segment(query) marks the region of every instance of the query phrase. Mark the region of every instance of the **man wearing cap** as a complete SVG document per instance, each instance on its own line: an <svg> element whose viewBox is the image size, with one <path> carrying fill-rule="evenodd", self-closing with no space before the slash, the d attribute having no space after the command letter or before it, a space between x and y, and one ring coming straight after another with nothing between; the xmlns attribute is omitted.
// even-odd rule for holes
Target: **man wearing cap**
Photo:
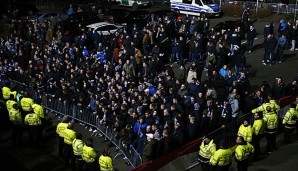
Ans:
<svg viewBox="0 0 298 171"><path fill-rule="evenodd" d="M276 141L276 135L278 124L278 117L276 113L274 112L270 106L267 106L266 109L267 113L264 116L263 121L264 119L265 131L267 142L267 153L272 153L273 149L276 150L277 150Z"/></svg>
<svg viewBox="0 0 298 171"><path fill-rule="evenodd" d="M285 129L284 136L284 144L289 144L293 142L293 133L295 129L298 116L298 113L296 109L296 104L294 103L292 103L289 110L288 110L283 119L282 124L283 124Z"/></svg>
<svg viewBox="0 0 298 171"><path fill-rule="evenodd" d="M145 163L150 160L152 160L155 152L156 144L156 140L154 140L154 135L152 133L148 133L146 134L147 138L147 143L144 148L142 155L143 163Z"/></svg>
<svg viewBox="0 0 298 171"><path fill-rule="evenodd" d="M261 113L258 112L254 114L254 121L252 129L253 131L253 136L252 143L253 145L255 150L254 159L257 159L258 157L261 153L260 145L260 141L263 136L264 132L264 124L263 117Z"/></svg>
<svg viewBox="0 0 298 171"><path fill-rule="evenodd" d="M61 157L63 156L64 146L64 133L63 133L66 128L67 130L68 124L68 123L70 120L69 116L67 115L66 115L61 119L63 120L59 123L58 124L56 128L56 132L58 135L59 148L58 153L60 158Z"/></svg>
<svg viewBox="0 0 298 171"><path fill-rule="evenodd" d="M205 137L202 142L200 146L199 155L198 161L199 160L201 164L202 171L209 171L210 169L209 160L210 162L211 155L212 157L216 150L216 146L212 139L211 141L210 136L205 136Z"/></svg>
<svg viewBox="0 0 298 171"><path fill-rule="evenodd" d="M265 99L265 102L260 106L252 110L251 113L254 114L258 112L262 112L264 116L268 114L269 113L271 113L266 110L268 106L269 107L270 107L271 110L275 112L276 112L280 109L277 108L278 105L279 108L278 104L277 107L275 104L269 102L268 99Z"/></svg>
<svg viewBox="0 0 298 171"><path fill-rule="evenodd" d="M253 130L249 124L247 120L244 120L243 124L239 127L238 134L236 135L243 137L246 142L250 142L252 141L253 131Z"/></svg>
<svg viewBox="0 0 298 171"><path fill-rule="evenodd" d="M154 159L155 158L159 157L162 153L163 143L161 140L161 135L157 130L153 135L153 137L156 143L154 155Z"/></svg>
<svg viewBox="0 0 298 171"><path fill-rule="evenodd" d="M235 150L235 159L237 163L237 171L247 171L249 159L250 157L254 152L254 148L250 143L246 142L242 136L238 136L236 139L236 142L237 146Z"/></svg>
<svg viewBox="0 0 298 171"><path fill-rule="evenodd" d="M210 160L210 163L213 170L222 171L228 171L230 166L231 166L232 162L232 152L230 148L229 149L227 143L223 140L221 140L220 145L220 149L217 150L212 156Z"/></svg>

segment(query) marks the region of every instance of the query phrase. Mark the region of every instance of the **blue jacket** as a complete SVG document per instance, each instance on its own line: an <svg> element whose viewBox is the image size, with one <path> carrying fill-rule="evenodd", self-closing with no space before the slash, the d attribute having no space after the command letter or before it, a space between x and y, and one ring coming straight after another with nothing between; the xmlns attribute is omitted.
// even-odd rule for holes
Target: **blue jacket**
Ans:
<svg viewBox="0 0 298 171"><path fill-rule="evenodd" d="M286 24L284 20L285 19L282 19L278 29L278 32L283 32L286 28Z"/></svg>
<svg viewBox="0 0 298 171"><path fill-rule="evenodd" d="M139 136L142 131L144 132L146 129L147 125L146 121L145 123L144 121L142 125L139 121L137 121L134 126L134 130L133 128L135 134L136 132L137 136L138 134Z"/></svg>
<svg viewBox="0 0 298 171"><path fill-rule="evenodd" d="M73 8L71 7L69 7L67 11L68 16L69 15L73 14Z"/></svg>
<svg viewBox="0 0 298 171"><path fill-rule="evenodd" d="M89 52L88 49L84 48L82 52L82 53L84 57L89 56Z"/></svg>
<svg viewBox="0 0 298 171"><path fill-rule="evenodd" d="M103 62L105 58L106 54L104 53L98 53L97 56L100 60L100 62Z"/></svg>
<svg viewBox="0 0 298 171"><path fill-rule="evenodd" d="M280 48L285 48L285 46L287 42L287 41L286 37L280 37L278 40L278 44Z"/></svg>

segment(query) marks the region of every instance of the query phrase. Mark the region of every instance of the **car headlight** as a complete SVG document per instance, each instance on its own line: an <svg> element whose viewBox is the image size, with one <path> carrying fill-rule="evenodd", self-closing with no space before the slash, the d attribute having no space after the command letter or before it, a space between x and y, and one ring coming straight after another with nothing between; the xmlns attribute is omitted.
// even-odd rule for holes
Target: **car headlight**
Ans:
<svg viewBox="0 0 298 171"><path fill-rule="evenodd" d="M211 13L214 11L212 9L208 9L208 12Z"/></svg>

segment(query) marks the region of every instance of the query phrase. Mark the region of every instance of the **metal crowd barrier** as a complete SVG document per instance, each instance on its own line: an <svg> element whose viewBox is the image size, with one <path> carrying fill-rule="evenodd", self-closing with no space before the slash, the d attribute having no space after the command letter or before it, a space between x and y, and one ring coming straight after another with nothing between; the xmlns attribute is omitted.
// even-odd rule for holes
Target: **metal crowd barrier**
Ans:
<svg viewBox="0 0 298 171"><path fill-rule="evenodd" d="M258 6L259 10L261 8L266 8L270 7L274 13L294 13L298 11L298 9L296 9L296 4L288 4L288 5L280 3L271 3L259 2ZM231 1L227 4L231 5L235 5L245 7L249 7L251 9L256 9L257 7L257 2L247 1Z"/></svg>
<svg viewBox="0 0 298 171"><path fill-rule="evenodd" d="M3 87L6 81L10 81L10 87L13 87L18 92L26 90L31 98L35 100L42 99L42 104L41 104L48 113L63 115L68 115L74 122L78 122L94 128L101 134L104 136L105 140L109 140L110 142L114 144L118 152L115 156L114 159L120 155L124 155L124 159L134 168L142 164L142 159L141 157L134 148L129 146L129 144L125 144L123 140L117 137L118 132L114 131L110 126L106 126L100 123L98 116L91 111L87 108L80 106L75 105L75 104L60 100L49 95L41 91L34 90L33 88L29 87L24 84L14 80L10 80L0 79L0 86Z"/></svg>

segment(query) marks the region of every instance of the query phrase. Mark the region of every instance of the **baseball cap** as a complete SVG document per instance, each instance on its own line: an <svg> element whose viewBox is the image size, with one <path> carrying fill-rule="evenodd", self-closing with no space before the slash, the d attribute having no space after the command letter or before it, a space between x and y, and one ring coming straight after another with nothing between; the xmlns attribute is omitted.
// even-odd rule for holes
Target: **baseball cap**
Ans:
<svg viewBox="0 0 298 171"><path fill-rule="evenodd" d="M160 139L161 137L160 133L159 132L155 132L153 136L155 138Z"/></svg>
<svg viewBox="0 0 298 171"><path fill-rule="evenodd" d="M153 134L152 133L148 133L145 135L151 139L153 139Z"/></svg>

